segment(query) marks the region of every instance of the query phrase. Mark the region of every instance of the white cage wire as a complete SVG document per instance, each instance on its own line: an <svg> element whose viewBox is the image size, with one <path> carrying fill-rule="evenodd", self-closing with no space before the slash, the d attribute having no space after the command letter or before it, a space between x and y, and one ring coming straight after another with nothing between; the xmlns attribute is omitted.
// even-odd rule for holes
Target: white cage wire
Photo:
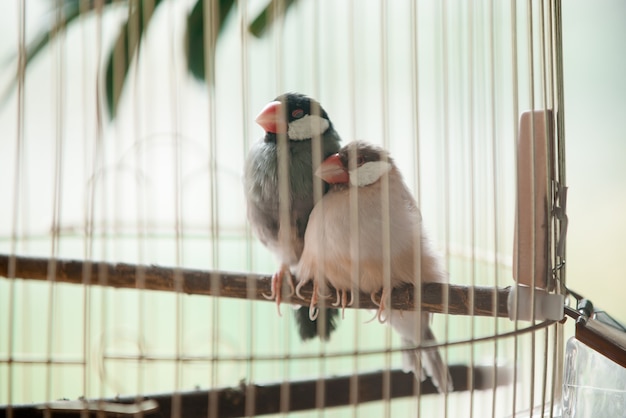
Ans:
<svg viewBox="0 0 626 418"><path fill-rule="evenodd" d="M300 91L320 100L345 142L360 138L388 148L415 196L426 228L444 258L452 285L497 289L512 285L516 213L519 119L524 110L536 111L547 118L554 149L546 145L548 180L546 253L523 253L520 263L536 263L535 255L543 257L550 290L559 292L566 279L558 247L562 225L552 201L564 181L560 1L498 2L279 1L275 2L99 1L57 1L46 21L52 35L33 59L40 5L24 1L6 7L17 17L16 60L6 69L9 88L0 118L3 131L0 170L6 204L0 207L0 253L6 254L6 278L0 279L0 403L6 416L20 416L18 405L33 404L50 414L113 408L114 403L85 402L120 397L132 403L120 412L150 414L155 404L141 404L144 395L154 396L176 416L222 416L214 389L242 387L246 417L260 413L252 396L263 391L257 384L279 383L277 414L290 415L291 382L313 379L315 410L297 416L519 416L560 414L564 327L553 321L513 321L493 315L435 315L433 326L446 361L486 380L469 382L465 390L440 395L392 397L391 372L384 372L379 402L358 403L355 380L349 380L350 399L346 406L327 408L322 391L326 379L400 368L400 342L390 328L367 322L371 314L349 308L330 341L300 342L286 306L278 318L273 303L190 294L185 277L189 269L235 272L252 284L248 296L257 300L257 274L268 276L278 267L273 255L253 237L246 216L241 177L245 158L251 143L262 135L253 118L263 105L284 91ZM186 49L197 36L208 46L201 62L207 70L204 81L193 80L188 68L195 52ZM130 48L113 54L111 68L115 114L111 116L106 84L110 52L120 41L120 32L128 36ZM23 257L38 257L44 272L36 282L16 273ZM144 290L153 286L150 266L171 267L168 292ZM119 289L113 273L117 263L127 263L135 289ZM70 274L65 260L79 260L79 284L63 283ZM188 393L196 393L203 412L185 410ZM203 293L218 293L219 276L212 274ZM192 16L200 17L205 31L191 33ZM252 22L267 9L264 33ZM218 7L234 6L221 20Z"/></svg>

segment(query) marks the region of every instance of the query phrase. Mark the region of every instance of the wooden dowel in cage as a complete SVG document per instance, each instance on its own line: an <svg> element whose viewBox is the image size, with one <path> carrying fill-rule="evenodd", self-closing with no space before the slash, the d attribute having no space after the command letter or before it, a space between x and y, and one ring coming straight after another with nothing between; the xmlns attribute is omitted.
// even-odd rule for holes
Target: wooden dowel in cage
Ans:
<svg viewBox="0 0 626 418"><path fill-rule="evenodd" d="M55 418L66 418L84 416L125 416L138 413L137 409L143 405L148 406L142 415L149 416L156 414L161 416L205 417L209 415L209 399L216 399L218 416L222 418L247 416L246 405L251 405L245 397L253 393L254 416L280 413L282 383L246 385L242 383L239 387L141 396L118 397L113 399L82 401L59 401L46 404L13 406L10 411L13 418L51 415ZM384 382L387 378L391 382L390 387L389 399L414 396L418 394L414 375L400 370L389 370L357 374L358 397L356 401L359 404L387 399L383 394ZM510 384L512 374L500 369L496 382L492 367L474 367L471 374L469 367L462 365L453 365L449 367L455 391L466 391L471 387L475 390L491 389L495 386ZM324 407L336 407L352 405L350 397L350 385L355 383L354 376L346 376L323 378L324 395ZM319 381L315 379L311 380L289 382L289 412L316 409L316 393ZM429 379L419 384L419 395L438 394L437 390ZM0 406L0 418L8 417L8 409ZM473 384L469 385L470 376L473 376ZM123 413L125 405L128 413Z"/></svg>
<svg viewBox="0 0 626 418"><path fill-rule="evenodd" d="M205 271L188 269L118 263L40 258L0 255L0 277L34 280L46 280L62 283L105 286L109 287L179 292L192 295L206 295L267 301L264 295L269 293L271 277L263 275L214 271ZM422 287L422 296L421 309L428 312L466 315L508 317L507 299L511 288L500 288L456 285L437 283L425 283ZM408 285L393 290L391 302L392 308L402 310L414 310L414 287ZM285 296L283 302L292 304L309 305L313 287L310 283L302 288L303 299ZM361 293L354 307L369 309L377 309L369 294ZM330 288L331 296L322 299L327 306L335 301L334 290ZM445 292L448 292L448 303L446 307L443 303Z"/></svg>

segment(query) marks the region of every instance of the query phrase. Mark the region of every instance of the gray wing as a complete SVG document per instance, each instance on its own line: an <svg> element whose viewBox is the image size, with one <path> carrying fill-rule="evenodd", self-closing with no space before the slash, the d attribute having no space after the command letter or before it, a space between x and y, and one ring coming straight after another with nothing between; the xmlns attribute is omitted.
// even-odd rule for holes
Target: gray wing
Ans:
<svg viewBox="0 0 626 418"><path fill-rule="evenodd" d="M298 187L294 185L294 180L290 181L289 212L290 222L288 226L288 241L280 242L279 237L280 227L280 201L276 159L276 147L265 143L258 143L251 149L245 166L244 183L247 205L247 215L254 232L263 244L275 253L282 262L291 265L297 263L304 245L304 235L309 216L313 206L312 186L304 187ZM299 176L297 184L311 184L312 180L311 168L295 170L292 165L290 176Z"/></svg>

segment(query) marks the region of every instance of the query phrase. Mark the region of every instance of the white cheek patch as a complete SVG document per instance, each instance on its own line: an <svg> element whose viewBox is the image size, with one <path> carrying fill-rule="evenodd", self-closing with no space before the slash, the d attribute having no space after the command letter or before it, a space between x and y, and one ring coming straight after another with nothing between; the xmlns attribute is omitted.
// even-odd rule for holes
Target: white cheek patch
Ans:
<svg viewBox="0 0 626 418"><path fill-rule="evenodd" d="M290 122L288 128L288 137L292 140L300 140L309 139L323 134L329 127L329 121L321 116L315 115L306 115L300 119Z"/></svg>
<svg viewBox="0 0 626 418"><path fill-rule="evenodd" d="M351 185L359 187L367 186L374 183L391 170L391 163L384 161L371 161L373 162L368 162L357 168L349 171Z"/></svg>

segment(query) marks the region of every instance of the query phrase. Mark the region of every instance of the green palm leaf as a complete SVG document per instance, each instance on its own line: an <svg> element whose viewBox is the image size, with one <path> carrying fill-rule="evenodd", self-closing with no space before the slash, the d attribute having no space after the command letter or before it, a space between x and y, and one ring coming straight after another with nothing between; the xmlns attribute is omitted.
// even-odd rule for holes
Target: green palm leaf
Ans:
<svg viewBox="0 0 626 418"><path fill-rule="evenodd" d="M106 65L105 82L105 86L107 107L111 118L115 118L119 102L132 60L138 55L141 40L145 33L156 8L162 3L162 0L136 0L131 2L128 18L121 28L113 48L110 54Z"/></svg>
<svg viewBox="0 0 626 418"><path fill-rule="evenodd" d="M57 9L57 14L59 17L50 30L44 33L42 33L26 47L26 65L28 65L49 43L56 35L64 31L67 26L80 16L82 11L80 5L80 0L67 0Z"/></svg>
<svg viewBox="0 0 626 418"><path fill-rule="evenodd" d="M58 17L50 29L43 32L27 45L25 55L25 66L28 67L32 62L50 43L58 34L62 33L83 14L98 12L104 13L115 7L125 5L128 9L128 18L121 27L106 63L105 76L105 94L108 113L111 118L115 117L132 60L139 57L141 42L156 9L164 0L105 0L101 1L89 0L61 0L54 3L54 11ZM197 0L187 18L187 28L185 36L185 47L188 70L193 77L202 81L214 82L214 59L217 40L223 29L228 16L237 0ZM275 18L284 18L286 10L294 4L297 0L271 0L264 10L257 16L249 27L250 32L256 36L262 36L272 24ZM2 96L2 103L5 103L17 86L17 75L15 81L10 85ZM205 10L205 5L211 5L210 10Z"/></svg>
<svg viewBox="0 0 626 418"><path fill-rule="evenodd" d="M58 18L49 30L41 33L25 47L25 67L28 67L32 62L49 44L57 35L61 33L83 13L84 11L80 4L80 0L65 0L57 7L56 12ZM17 75L16 81L10 84L2 95L1 103L4 105L17 86ZM90 2L86 10L94 10L95 6ZM104 4L110 4L114 0L105 0Z"/></svg>
<svg viewBox="0 0 626 418"><path fill-rule="evenodd" d="M286 11L297 2L295 0L271 0L264 10L256 17L249 27L249 31L255 36L259 37L263 36L268 29L272 24L275 18L284 18Z"/></svg>
<svg viewBox="0 0 626 418"><path fill-rule="evenodd" d="M192 9L187 19L186 45L187 61L187 67L189 72L197 79L203 81L209 80L212 85L213 81L213 74L215 50L216 42L224 27L225 21L236 0L217 0L219 3L212 3L210 9L205 11L204 5L206 1L198 0ZM209 66L210 72L208 75L205 68L206 59L205 51L209 51ZM209 39L209 45L205 48L205 40ZM205 29L205 21L210 22Z"/></svg>

